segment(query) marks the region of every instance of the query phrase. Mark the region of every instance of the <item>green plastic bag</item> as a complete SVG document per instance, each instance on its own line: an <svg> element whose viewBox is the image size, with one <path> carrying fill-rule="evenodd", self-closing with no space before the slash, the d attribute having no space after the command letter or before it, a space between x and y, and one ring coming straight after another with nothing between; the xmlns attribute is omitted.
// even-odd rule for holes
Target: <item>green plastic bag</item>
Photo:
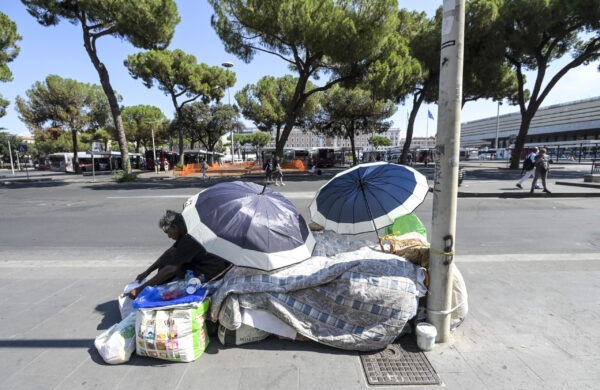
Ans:
<svg viewBox="0 0 600 390"><path fill-rule="evenodd" d="M410 213L399 217L395 219L394 223L386 228L386 235L400 235L412 232L416 232L422 234L427 240L427 233L426 229L420 219L414 214Z"/></svg>

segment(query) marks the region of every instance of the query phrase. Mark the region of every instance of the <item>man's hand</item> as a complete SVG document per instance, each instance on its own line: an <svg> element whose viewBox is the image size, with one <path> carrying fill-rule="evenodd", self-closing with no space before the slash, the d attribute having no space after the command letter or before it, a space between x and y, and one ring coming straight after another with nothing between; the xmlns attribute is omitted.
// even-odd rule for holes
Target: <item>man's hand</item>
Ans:
<svg viewBox="0 0 600 390"><path fill-rule="evenodd" d="M148 275L148 273L147 272L143 272L137 276L135 280L140 282L145 279Z"/></svg>

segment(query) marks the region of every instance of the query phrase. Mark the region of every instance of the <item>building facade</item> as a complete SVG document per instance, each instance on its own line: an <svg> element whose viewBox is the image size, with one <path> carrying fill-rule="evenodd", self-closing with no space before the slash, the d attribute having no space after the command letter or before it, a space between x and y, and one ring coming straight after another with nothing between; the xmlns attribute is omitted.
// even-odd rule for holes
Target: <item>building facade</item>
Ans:
<svg viewBox="0 0 600 390"><path fill-rule="evenodd" d="M599 97L542 107L536 113L531 123L526 140L526 144L536 144L541 145L553 143L582 141L589 140L600 140L600 95ZM513 144L517 137L521 120L520 112L516 112L463 123L461 125L461 147L494 147L498 137L498 148L508 148Z"/></svg>

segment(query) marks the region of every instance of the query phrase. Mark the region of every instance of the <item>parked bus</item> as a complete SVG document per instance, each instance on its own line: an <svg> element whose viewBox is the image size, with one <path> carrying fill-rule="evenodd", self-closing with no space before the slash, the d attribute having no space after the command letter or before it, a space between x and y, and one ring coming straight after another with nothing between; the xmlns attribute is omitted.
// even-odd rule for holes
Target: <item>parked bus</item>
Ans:
<svg viewBox="0 0 600 390"><path fill-rule="evenodd" d="M318 147L320 148L314 148L310 149L310 156L316 164L317 167L330 167L334 166L335 162L335 152L333 148Z"/></svg>
<svg viewBox="0 0 600 390"><path fill-rule="evenodd" d="M431 149L418 149L414 150L413 155L414 153L414 161L423 163L427 165L429 162L433 162L434 160L434 149L430 148Z"/></svg>
<svg viewBox="0 0 600 390"><path fill-rule="evenodd" d="M388 161L388 151L383 149L379 149L377 150L373 150L363 151L362 156L362 162L364 163L368 162L383 161Z"/></svg>
<svg viewBox="0 0 600 390"><path fill-rule="evenodd" d="M122 168L121 154L116 150L111 152L94 152L94 156L87 152L78 152L78 159L80 168L82 172L91 172L93 162L95 171L117 170ZM47 159L49 165L49 169L58 172L75 172L73 160L73 153L65 152L48 154ZM141 153L128 153L132 169L141 169L144 164L144 159Z"/></svg>
<svg viewBox="0 0 600 390"><path fill-rule="evenodd" d="M156 150L156 165L158 168L158 170L164 170L164 162L168 161L170 167L173 167L179 163L179 154L175 152L171 152L164 150ZM148 170L155 170L154 151L152 150L148 150L145 154L145 168Z"/></svg>
<svg viewBox="0 0 600 390"><path fill-rule="evenodd" d="M355 163L352 155L352 151L350 147L339 147L335 149L335 164L341 166L346 166L350 165L351 166ZM356 150L357 155L361 155L362 148L358 147Z"/></svg>
<svg viewBox="0 0 600 390"><path fill-rule="evenodd" d="M68 172L72 173L76 171L75 170L73 159L74 155L72 152L61 152L57 153L53 153L48 155L47 159L50 166L50 170L57 172ZM78 152L79 165L82 170L86 169L87 166L91 166L91 155L86 152Z"/></svg>
<svg viewBox="0 0 600 390"><path fill-rule="evenodd" d="M459 161L478 160L479 158L479 152L477 148L461 148L459 154Z"/></svg>
<svg viewBox="0 0 600 390"><path fill-rule="evenodd" d="M298 148L284 148L283 153L283 162L290 162L296 160L301 160L305 164L307 164L310 157L310 152L308 149ZM275 148L263 148L261 151L262 161L266 161L269 159L273 159L275 155Z"/></svg>
<svg viewBox="0 0 600 390"><path fill-rule="evenodd" d="M189 149L184 151L184 160L185 164L198 164L202 161L206 161L210 164L221 164L224 157L223 153L214 152L210 152L205 150L199 149L193 150Z"/></svg>

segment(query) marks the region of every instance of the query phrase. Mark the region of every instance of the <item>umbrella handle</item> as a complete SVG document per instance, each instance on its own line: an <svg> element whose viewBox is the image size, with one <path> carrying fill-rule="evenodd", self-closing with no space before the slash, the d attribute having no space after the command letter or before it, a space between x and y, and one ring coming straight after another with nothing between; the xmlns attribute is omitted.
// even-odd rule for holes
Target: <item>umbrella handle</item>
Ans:
<svg viewBox="0 0 600 390"><path fill-rule="evenodd" d="M382 253L384 250L384 248L381 240L377 232L377 228L371 212L370 208L365 192L362 180L359 180L360 188L363 195L367 209L368 212L376 235L377 235L378 240Z"/></svg>

